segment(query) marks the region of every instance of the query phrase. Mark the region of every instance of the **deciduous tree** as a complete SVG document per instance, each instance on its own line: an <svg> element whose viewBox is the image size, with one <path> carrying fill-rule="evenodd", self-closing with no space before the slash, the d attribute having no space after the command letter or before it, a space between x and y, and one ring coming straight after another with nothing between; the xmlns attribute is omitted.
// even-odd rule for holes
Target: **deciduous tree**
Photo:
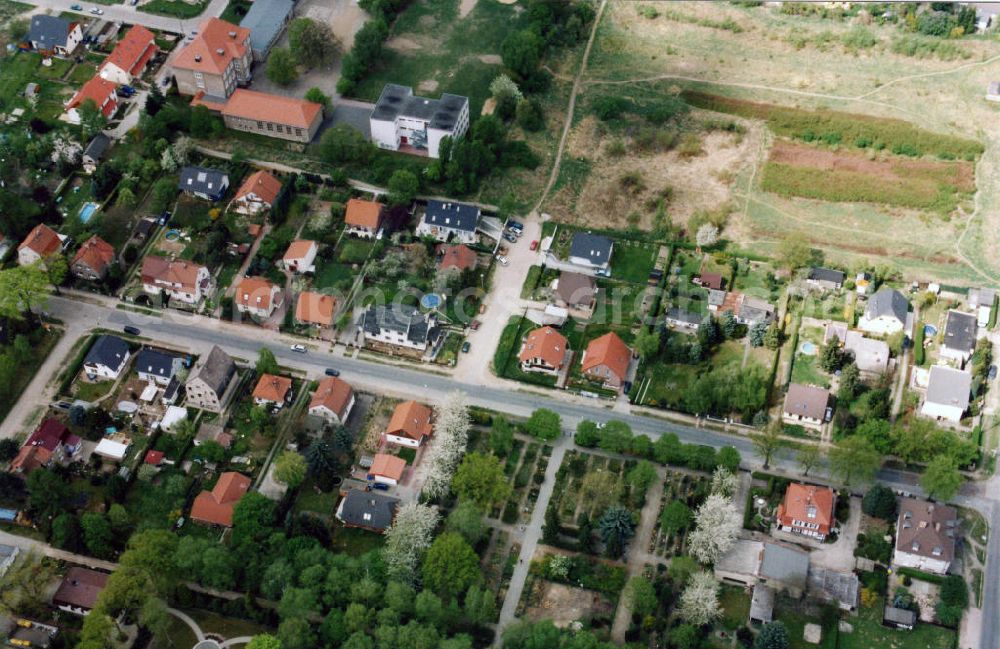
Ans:
<svg viewBox="0 0 1000 649"><path fill-rule="evenodd" d="M446 532L438 537L430 547L424 560L422 571L424 584L446 600L467 590L479 577L479 559L472 547L458 533Z"/></svg>
<svg viewBox="0 0 1000 649"><path fill-rule="evenodd" d="M561 419L557 412L547 409L541 408L534 411L530 417L523 425L525 432L544 441L550 441L558 438L561 432Z"/></svg>
<svg viewBox="0 0 1000 649"><path fill-rule="evenodd" d="M327 24L308 18L297 18L289 24L288 31L290 51L299 62L309 67L328 66L340 50L339 42Z"/></svg>
<svg viewBox="0 0 1000 649"><path fill-rule="evenodd" d="M468 430L471 423L468 411L467 401L463 392L452 392L439 409L435 430L436 442L431 448L424 460L427 470L427 475L422 492L430 498L440 497L448 493L456 469L466 449L468 437Z"/></svg>
<svg viewBox="0 0 1000 649"><path fill-rule="evenodd" d="M750 438L754 448L763 461L763 468L767 469L775 454L787 444L782 437L781 423L776 423L775 425L769 426L760 432L751 433Z"/></svg>
<svg viewBox="0 0 1000 649"><path fill-rule="evenodd" d="M851 436L836 443L829 452L829 462L831 474L842 481L845 485L849 485L856 481L862 483L870 481L882 463L878 452L867 439L857 436Z"/></svg>
<svg viewBox="0 0 1000 649"><path fill-rule="evenodd" d="M732 546L742 524L739 514L730 499L717 494L711 494L699 508L695 516L696 526L687 539L690 554L703 564L715 563Z"/></svg>
<svg viewBox="0 0 1000 649"><path fill-rule="evenodd" d="M626 585L626 600L630 610L635 615L639 615L642 619L656 611L658 602L657 595L652 583L644 577L638 575L631 578Z"/></svg>
<svg viewBox="0 0 1000 649"><path fill-rule="evenodd" d="M467 500L484 509L489 507L492 503L504 500L509 494L511 488L503 471L503 467L497 457L493 455L473 452L466 455L459 466L452 481L452 490L461 499Z"/></svg>
<svg viewBox="0 0 1000 649"><path fill-rule="evenodd" d="M921 478L921 484L931 498L948 501L957 494L965 482L965 478L959 469L954 459L946 455L939 455L929 462Z"/></svg>
<svg viewBox="0 0 1000 649"><path fill-rule="evenodd" d="M283 86L289 85L298 78L298 72L296 66L296 58L289 49L278 48L271 51L266 64L266 75L269 80L276 84Z"/></svg>
<svg viewBox="0 0 1000 649"><path fill-rule="evenodd" d="M400 507L392 524L385 534L386 540L383 553L389 577L402 583L412 583L416 576L416 571L421 557L431 543L431 537L440 517L437 508L415 503L406 503Z"/></svg>
<svg viewBox="0 0 1000 649"><path fill-rule="evenodd" d="M681 618L693 625L700 626L708 624L715 620L721 613L718 598L719 584L711 573L705 571L701 571L691 576L687 585L681 595L679 610Z"/></svg>
<svg viewBox="0 0 1000 649"><path fill-rule="evenodd" d="M295 489L304 481L307 470L307 466L305 458L299 453L295 451L284 451L275 461L274 476L276 480L286 485L291 489Z"/></svg>

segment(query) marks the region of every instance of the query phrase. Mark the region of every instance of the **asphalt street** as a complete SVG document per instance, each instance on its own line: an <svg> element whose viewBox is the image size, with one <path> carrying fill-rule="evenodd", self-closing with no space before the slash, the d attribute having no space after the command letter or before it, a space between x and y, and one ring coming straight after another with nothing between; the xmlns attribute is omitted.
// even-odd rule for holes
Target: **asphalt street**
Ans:
<svg viewBox="0 0 1000 649"><path fill-rule="evenodd" d="M185 19L157 15L141 11L139 7L126 4L107 5L90 3L83 0L25 0L30 4L51 10L55 13L67 12L76 13L89 20L97 19L142 25L148 28L180 34L186 34L197 28L201 21L210 16L219 16L227 5L228 0L212 0L203 12L197 17ZM89 12L95 6L104 12L97 17ZM73 4L81 6L81 10L72 9Z"/></svg>

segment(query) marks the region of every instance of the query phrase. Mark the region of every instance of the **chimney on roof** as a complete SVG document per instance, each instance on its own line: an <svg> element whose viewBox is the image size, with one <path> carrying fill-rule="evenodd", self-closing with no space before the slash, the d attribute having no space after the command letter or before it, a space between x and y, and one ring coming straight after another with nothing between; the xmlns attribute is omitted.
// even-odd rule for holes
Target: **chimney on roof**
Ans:
<svg viewBox="0 0 1000 649"><path fill-rule="evenodd" d="M201 56L200 54L196 54L194 57L195 62L201 62L202 57Z"/></svg>
<svg viewBox="0 0 1000 649"><path fill-rule="evenodd" d="M230 31L228 34L230 38L234 38L235 39L237 35L236 31Z"/></svg>
<svg viewBox="0 0 1000 649"><path fill-rule="evenodd" d="M224 54L224 49L222 48L218 48L216 51L217 54L221 56Z"/></svg>

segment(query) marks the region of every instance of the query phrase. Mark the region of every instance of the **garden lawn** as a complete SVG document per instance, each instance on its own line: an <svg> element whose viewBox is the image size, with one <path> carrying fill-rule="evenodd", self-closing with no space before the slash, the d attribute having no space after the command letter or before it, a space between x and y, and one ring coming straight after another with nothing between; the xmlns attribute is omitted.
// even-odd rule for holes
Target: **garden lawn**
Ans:
<svg viewBox="0 0 1000 649"><path fill-rule="evenodd" d="M332 289L342 282L349 282L353 280L353 270L351 265L339 263L331 261L321 261L317 266L317 271L314 277L314 288L319 289Z"/></svg>
<svg viewBox="0 0 1000 649"><path fill-rule="evenodd" d="M348 528L339 523L333 525L331 550L335 552L342 552L354 556L359 556L371 551L380 549L384 543L384 536L379 534L358 528Z"/></svg>
<svg viewBox="0 0 1000 649"><path fill-rule="evenodd" d="M642 393L642 403L657 405L673 409L679 409L685 394L697 378L699 367L692 365L669 365L657 362L648 366L645 375L649 381Z"/></svg>
<svg viewBox="0 0 1000 649"><path fill-rule="evenodd" d="M873 608L862 608L857 617L850 620L854 629L853 633L840 635L839 649L869 649L885 647L892 647L896 649L952 649L956 642L956 633L952 630L919 622L912 631L890 629L882 626L880 619L882 608L881 601L878 606Z"/></svg>
<svg viewBox="0 0 1000 649"><path fill-rule="evenodd" d="M340 247L338 257L339 262L345 264L361 264L367 260L375 242L363 239L345 238Z"/></svg>
<svg viewBox="0 0 1000 649"><path fill-rule="evenodd" d="M335 490L328 493L322 492L317 493L314 488L314 483L310 480L305 483L301 489L295 505L295 510L298 512L307 511L326 516L332 517L336 507L339 494Z"/></svg>
<svg viewBox="0 0 1000 649"><path fill-rule="evenodd" d="M33 351L28 362L24 363L19 363L12 384L7 387L6 396L0 399L0 422L4 419L34 376L40 366L45 360L61 336L63 331L54 329L47 329L36 339L32 335Z"/></svg>
<svg viewBox="0 0 1000 649"><path fill-rule="evenodd" d="M742 588L728 585L724 585L720 592L720 603L722 610L721 623L727 630L734 630L745 625L749 616L751 601L751 596Z"/></svg>
<svg viewBox="0 0 1000 649"><path fill-rule="evenodd" d="M616 240L614 246L614 250L612 255L611 266L612 277L619 280L639 284L645 284L655 265L659 246L628 240Z"/></svg>
<svg viewBox="0 0 1000 649"><path fill-rule="evenodd" d="M800 352L796 352L792 371L791 382L806 385L814 385L829 389L830 384L830 380L820 367L817 356L810 356Z"/></svg>
<svg viewBox="0 0 1000 649"><path fill-rule="evenodd" d="M159 15L170 16L183 19L199 16L204 10L207 5L207 0L203 0L194 4L190 4L181 0L152 0L137 8L141 11Z"/></svg>

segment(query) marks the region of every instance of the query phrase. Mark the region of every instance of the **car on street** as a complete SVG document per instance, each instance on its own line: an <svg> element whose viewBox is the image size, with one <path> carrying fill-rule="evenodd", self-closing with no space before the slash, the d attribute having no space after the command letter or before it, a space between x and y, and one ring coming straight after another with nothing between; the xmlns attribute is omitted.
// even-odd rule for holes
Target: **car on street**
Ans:
<svg viewBox="0 0 1000 649"><path fill-rule="evenodd" d="M511 243L515 243L517 242L517 238L509 232L505 232L503 235L504 239Z"/></svg>
<svg viewBox="0 0 1000 649"><path fill-rule="evenodd" d="M470 324L470 329L471 327L472 331L477 331L481 325L481 323L479 320L473 319Z"/></svg>
<svg viewBox="0 0 1000 649"><path fill-rule="evenodd" d="M307 351L306 347L304 345L300 344L294 344L290 346L290 350L300 353L306 353Z"/></svg>
<svg viewBox="0 0 1000 649"><path fill-rule="evenodd" d="M171 218L172 214L169 210L164 210L161 214L158 219L158 225L163 226L167 224Z"/></svg>
<svg viewBox="0 0 1000 649"><path fill-rule="evenodd" d="M461 347L461 351L464 353L468 353L470 350L471 346L470 342L466 341L465 341Z"/></svg>
<svg viewBox="0 0 1000 649"><path fill-rule="evenodd" d="M138 327L127 325L123 327L123 332L133 335L140 335L141 331Z"/></svg>
<svg viewBox="0 0 1000 649"><path fill-rule="evenodd" d="M76 4L72 4L70 7L71 10L78 11L82 11L83 9L82 5Z"/></svg>
<svg viewBox="0 0 1000 649"><path fill-rule="evenodd" d="M340 373L339 370L332 368L326 368L324 373L328 376L335 377L339 377Z"/></svg>
<svg viewBox="0 0 1000 649"><path fill-rule="evenodd" d="M497 255L496 260L503 266L507 266L509 262L508 258L505 257L501 255Z"/></svg>
<svg viewBox="0 0 1000 649"><path fill-rule="evenodd" d="M538 247L539 241L537 240L533 240L530 245L530 249L531 251L535 251Z"/></svg>
<svg viewBox="0 0 1000 649"><path fill-rule="evenodd" d="M104 11L101 9L97 7L92 7L94 8L91 8L89 13L93 14L94 15L103 15Z"/></svg>
<svg viewBox="0 0 1000 649"><path fill-rule="evenodd" d="M517 221L512 220L508 220L507 223L508 228L515 230L519 232L523 231L523 224Z"/></svg>

